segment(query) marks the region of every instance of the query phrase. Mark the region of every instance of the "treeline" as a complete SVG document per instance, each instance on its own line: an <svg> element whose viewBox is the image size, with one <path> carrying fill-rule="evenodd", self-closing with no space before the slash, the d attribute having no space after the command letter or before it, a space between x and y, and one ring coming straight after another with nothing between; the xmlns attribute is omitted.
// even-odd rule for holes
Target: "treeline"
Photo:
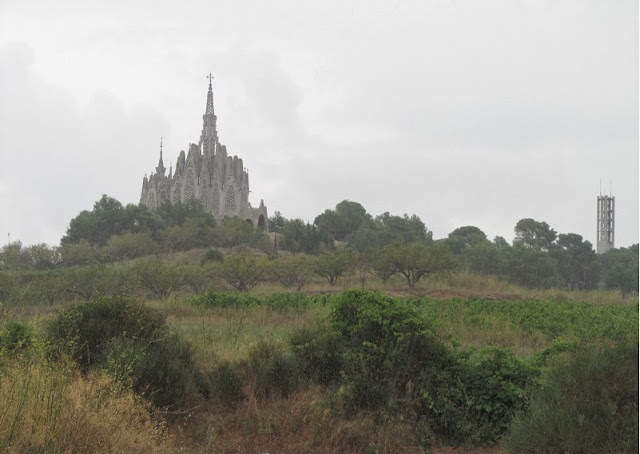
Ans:
<svg viewBox="0 0 640 454"><path fill-rule="evenodd" d="M575 233L558 233L546 223L529 218L518 221L514 228L515 236L511 244L505 238L498 236L491 241L481 229L475 226L465 226L455 229L445 238L434 241L430 232L420 218L415 215L393 216L387 212L374 218L358 202L342 201L332 210L327 210L316 218L313 225L305 224L300 219L288 220L276 213L274 217L275 231L282 234L281 247L289 251L313 254L322 249L322 244L331 244L335 241L343 242L346 246L362 253L392 255L394 250L404 244L423 244L428 246L448 248L464 271L476 274L497 276L510 282L531 288L547 288L556 287L571 290L589 290L598 288L617 289L625 293L638 293L638 244L625 248L614 249L602 255L596 254L591 243Z"/></svg>
<svg viewBox="0 0 640 454"><path fill-rule="evenodd" d="M598 288L617 289L624 293L638 293L638 245L613 250L601 255L596 254L591 243L575 233L558 233L545 222L525 218L516 223L512 243L500 236L490 240L477 226L463 226L452 231L446 238L435 240L423 221L416 215L395 216L387 212L374 217L359 203L345 200L317 216L312 224L299 219L287 219L277 211L270 221L270 236L239 219L227 219L218 226L212 215L205 212L197 200L177 205L165 204L155 211L133 203L126 206L106 195L96 202L92 211L83 211L71 221L59 248L42 244L25 247L19 242L10 243L0 250L0 270L54 270L62 267L96 265L199 248L226 248L236 252L244 246L274 258L281 251L318 258L300 260L310 265L278 265L270 275L283 274L288 266L324 275L331 286L344 274L359 274L362 281L371 274L385 282L393 275L402 275L411 288L426 274L462 270L469 273L494 276L530 288L562 288L570 290L588 290Z"/></svg>

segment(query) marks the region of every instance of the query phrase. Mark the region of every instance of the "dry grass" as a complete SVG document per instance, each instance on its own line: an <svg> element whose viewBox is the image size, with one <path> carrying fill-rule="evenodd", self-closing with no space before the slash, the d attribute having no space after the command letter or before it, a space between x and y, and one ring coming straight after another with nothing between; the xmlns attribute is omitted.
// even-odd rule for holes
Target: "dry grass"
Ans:
<svg viewBox="0 0 640 454"><path fill-rule="evenodd" d="M152 419L149 405L133 394L120 388L104 374L94 374L83 378L69 366L59 363L49 365L42 357L36 355L28 359L14 360L4 360L0 370L0 451L8 453L41 452L73 452L96 453L107 452L152 453L169 452L171 447L162 427Z"/></svg>
<svg viewBox="0 0 640 454"><path fill-rule="evenodd" d="M318 388L310 388L283 399L258 400L253 395L235 409L218 409L195 417L199 420L189 428L179 433L179 437L190 452L245 453L276 453L287 454L310 453L424 453L410 425L401 421L376 421L372 415L364 414L347 417L332 412L326 405L326 397Z"/></svg>

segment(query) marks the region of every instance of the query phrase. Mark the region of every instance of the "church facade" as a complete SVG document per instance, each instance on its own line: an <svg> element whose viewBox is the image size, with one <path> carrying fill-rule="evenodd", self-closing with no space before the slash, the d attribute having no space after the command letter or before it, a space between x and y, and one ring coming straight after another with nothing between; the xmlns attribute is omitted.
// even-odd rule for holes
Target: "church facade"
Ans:
<svg viewBox="0 0 640 454"><path fill-rule="evenodd" d="M219 224L230 218L237 218L250 222L252 226L267 232L268 220L267 209L262 199L258 208L253 208L248 200L249 192L249 176L243 165L243 160L235 156L229 156L226 147L219 142L216 125L217 118L214 111L212 85L210 76L205 113L203 117L203 129L198 143L189 145L187 154L183 149L179 154L174 171L170 168L167 175L163 162L161 143L158 165L148 178L145 174L143 181L140 203L154 209L166 202L177 204L192 199L199 200L206 211L212 214Z"/></svg>

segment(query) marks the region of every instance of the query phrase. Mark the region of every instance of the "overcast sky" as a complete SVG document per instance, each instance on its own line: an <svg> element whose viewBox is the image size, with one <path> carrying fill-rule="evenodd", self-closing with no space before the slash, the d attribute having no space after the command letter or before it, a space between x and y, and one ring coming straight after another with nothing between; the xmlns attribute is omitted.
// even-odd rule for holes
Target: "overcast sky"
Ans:
<svg viewBox="0 0 640 454"><path fill-rule="evenodd" d="M209 72L214 74L214 100L220 139L231 154L241 157L251 176L250 202L256 207L263 198L270 212L309 220L344 199L360 202L370 213L417 214L438 239L464 224L479 226L490 239L499 234L511 242L516 221L528 217L547 222L560 233L576 232L595 244L596 200L601 185L616 196L616 247L638 243L638 2L633 0L375 1L136 1L0 0L0 244L11 241L58 244L71 218L94 204L104 192L124 203L138 203L143 176L157 165L160 137L164 138L165 165L174 164L180 151L200 138Z"/></svg>

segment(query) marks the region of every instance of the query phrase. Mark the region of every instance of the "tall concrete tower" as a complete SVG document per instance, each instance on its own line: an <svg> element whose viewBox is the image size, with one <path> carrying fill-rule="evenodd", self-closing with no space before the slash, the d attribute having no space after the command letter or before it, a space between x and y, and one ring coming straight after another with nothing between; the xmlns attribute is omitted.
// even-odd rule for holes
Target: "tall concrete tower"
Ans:
<svg viewBox="0 0 640 454"><path fill-rule="evenodd" d="M600 254L604 253L613 248L614 248L614 222L615 198L611 195L601 195L597 197L597 235L596 252Z"/></svg>

